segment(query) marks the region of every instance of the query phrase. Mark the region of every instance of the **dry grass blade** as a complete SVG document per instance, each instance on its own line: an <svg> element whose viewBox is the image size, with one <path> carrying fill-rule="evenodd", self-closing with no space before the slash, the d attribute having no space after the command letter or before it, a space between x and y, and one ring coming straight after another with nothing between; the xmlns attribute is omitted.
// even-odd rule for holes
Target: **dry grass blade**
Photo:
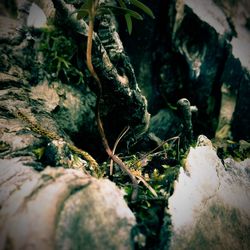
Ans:
<svg viewBox="0 0 250 250"><path fill-rule="evenodd" d="M159 197L158 196L156 192L147 182L143 177L139 175L135 175L137 179L139 179L148 189L155 197Z"/></svg>
<svg viewBox="0 0 250 250"><path fill-rule="evenodd" d="M118 145L122 138L123 138L130 128L129 126L123 129L123 130L118 137L114 145L113 149L112 151L114 155L115 153L116 149ZM113 174L113 161L114 163L113 159L111 159L110 164L110 176L114 175Z"/></svg>

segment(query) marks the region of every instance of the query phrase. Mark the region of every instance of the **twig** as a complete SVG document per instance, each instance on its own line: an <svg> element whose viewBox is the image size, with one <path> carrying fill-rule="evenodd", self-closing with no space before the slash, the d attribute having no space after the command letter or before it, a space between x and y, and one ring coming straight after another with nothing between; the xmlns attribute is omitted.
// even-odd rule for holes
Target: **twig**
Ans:
<svg viewBox="0 0 250 250"><path fill-rule="evenodd" d="M128 125L126 128L125 127L119 136L118 136L117 140L116 140L112 151L114 155L116 150L116 149L121 139L123 138L130 128ZM111 159L110 164L110 176L114 175L113 174L113 161L114 163L113 159Z"/></svg>
<svg viewBox="0 0 250 250"><path fill-rule="evenodd" d="M89 11L89 23L87 43L87 50L86 54L87 60L87 66L96 83L98 87L99 93L97 93L96 108L95 112L98 130L101 137L103 146L104 146L105 150L109 156L121 169L123 171L129 176L132 182L133 186L133 190L131 198L133 202L137 199L138 193L138 183L135 177L128 168L118 156L113 154L113 153L109 146L105 133L101 119L100 114L100 100L102 96L102 87L101 82L97 74L94 69L92 62L92 44L94 25L96 10L98 4L98 0L93 0L91 7Z"/></svg>
<svg viewBox="0 0 250 250"><path fill-rule="evenodd" d="M180 136L180 135L173 137L168 139L164 141L159 145L155 148L146 154L138 160L133 163L132 166L136 165L136 164L142 160L144 158L148 156L164 145L166 142L174 140L178 140L179 142Z"/></svg>

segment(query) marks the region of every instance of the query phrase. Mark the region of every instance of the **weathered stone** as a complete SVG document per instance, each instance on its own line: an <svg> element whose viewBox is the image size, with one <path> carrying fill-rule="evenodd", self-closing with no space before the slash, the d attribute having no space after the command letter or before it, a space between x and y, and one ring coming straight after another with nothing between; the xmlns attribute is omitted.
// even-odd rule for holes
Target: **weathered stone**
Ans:
<svg viewBox="0 0 250 250"><path fill-rule="evenodd" d="M39 173L24 165L33 159L25 157L2 160L0 160L0 191L0 249L4 249L8 248L15 249L114 249L132 249L131 229L135 224L135 219L133 214L127 206L123 198L120 190L114 184L107 180L99 180L85 175L79 171L69 169L57 168L46 168L43 172Z"/></svg>
<svg viewBox="0 0 250 250"><path fill-rule="evenodd" d="M205 133L208 135L213 136L218 123L218 119L221 93L220 92L221 84L219 80L228 54L226 38L230 35L230 29L225 16L221 10L214 4L210 1L205 2L193 0L183 1L184 7L184 12L181 8L177 9L176 18L179 16L178 23L174 22L172 33L172 49L176 51L182 56L186 63L182 67L177 65L181 74L185 74L184 82L182 79L182 89L184 97L188 98L193 105L196 105L199 111L197 119L193 122L196 133ZM206 123L203 122L206 118Z"/></svg>
<svg viewBox="0 0 250 250"><path fill-rule="evenodd" d="M39 6L34 3L32 3L32 4L29 11L29 15L27 19L27 26L30 26L36 28L41 28L45 26L47 22L47 19L43 11Z"/></svg>
<svg viewBox="0 0 250 250"><path fill-rule="evenodd" d="M189 74L188 87L186 97L199 108L198 121L195 122L195 128L199 127L198 132L205 131L206 134L213 136L213 132L216 128L218 121L221 96L221 85L229 86L229 93L231 97L231 101L235 102L234 96L237 96L236 104L230 103L231 106L235 106L235 111L232 119L226 122L226 127L222 128L230 131L230 126L232 123L232 134L234 139L249 138L249 116L244 115L249 112L249 78L249 49L250 33L246 26L246 20L249 15L249 4L243 1L235 3L228 1L219 4L225 8L219 8L211 1L204 2L195 0L186 0L184 10L176 7L176 18L172 29L173 45L184 57L189 67ZM223 127L223 123L220 118L219 130ZM225 108L223 104L220 114L223 115ZM203 121L205 117L209 117L205 125ZM189 29L189 23L192 23L192 30ZM196 78L189 77L196 74ZM194 29L196 34L191 34ZM181 5L181 1L175 1L178 3ZM228 133L229 138L231 133Z"/></svg>
<svg viewBox="0 0 250 250"><path fill-rule="evenodd" d="M249 235L250 231L250 183L249 178L250 162L249 158L242 162L238 163L230 159L225 160L224 166L212 146L212 142L203 136L200 136L196 148L191 148L186 160L185 168L181 168L178 179L175 184L173 195L169 199L168 211L172 220L172 233L170 249L248 249L250 245Z"/></svg>
<svg viewBox="0 0 250 250"><path fill-rule="evenodd" d="M31 99L39 101L44 104L44 111L46 111L53 114L53 116L62 129L68 133L71 134L77 133L84 128L84 132L89 133L93 133L95 126L90 126L90 124L94 124L95 122L94 108L96 99L93 93L84 85L81 90L73 86L67 85L60 82L54 82L50 83L46 80L31 88Z"/></svg>
<svg viewBox="0 0 250 250"><path fill-rule="evenodd" d="M85 188L85 193L77 192L69 197L64 204L64 207L59 216L56 233L56 249L100 249L133 249L132 245L131 230L135 223L135 219L133 214L123 199L120 191L116 188L114 184L107 180L102 180L98 181L93 181L90 185Z"/></svg>
<svg viewBox="0 0 250 250"><path fill-rule="evenodd" d="M181 122L177 115L170 109L165 108L159 111L156 115L152 117L150 123L149 132L153 133L162 140L165 140L178 134L181 130Z"/></svg>
<svg viewBox="0 0 250 250"><path fill-rule="evenodd" d="M195 134L204 133L212 138L215 134L216 129L225 129L229 132L222 132L230 137L231 129L234 140L249 138L249 116L245 115L249 112L249 50L249 31L246 26L249 15L249 4L246 0L238 1L223 1L173 0L168 2L160 1L152 7L157 17L157 22L146 18L142 24L135 22L135 34L141 38L132 37L125 39L125 45L132 60L135 64L136 73L142 88L149 101L149 111L154 115L165 106L164 102L174 106L179 98L187 98L192 104L197 106L199 112L193 121ZM228 86L229 94L233 103L229 103L236 112L225 123L219 118L225 114L224 100L221 107L222 86ZM168 11L168 15L164 11ZM137 46L138 42L141 46Z"/></svg>
<svg viewBox="0 0 250 250"><path fill-rule="evenodd" d="M250 80L250 51L249 47L250 41L250 34L249 30L246 25L249 15L250 8L250 4L246 1L242 0L234 3L229 1L215 1L221 6L225 13L227 17L234 29L235 35L230 42L230 55L227 59L220 81L228 87L228 93L231 97L235 99L236 104L234 112L233 117L230 124L233 138L238 140L243 139L250 139L249 129L250 119L246 114L250 112L249 108Z"/></svg>

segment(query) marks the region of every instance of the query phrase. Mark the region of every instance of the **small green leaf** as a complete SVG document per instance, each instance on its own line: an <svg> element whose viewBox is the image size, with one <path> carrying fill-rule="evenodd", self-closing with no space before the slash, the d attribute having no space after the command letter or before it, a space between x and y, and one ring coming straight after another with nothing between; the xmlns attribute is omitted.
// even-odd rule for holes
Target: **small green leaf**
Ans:
<svg viewBox="0 0 250 250"><path fill-rule="evenodd" d="M169 169L170 167L170 165L166 165L164 164L161 166L165 169Z"/></svg>
<svg viewBox="0 0 250 250"><path fill-rule="evenodd" d="M37 148L33 150L33 152L39 160L41 159L44 154L45 150L45 147L40 147L42 148Z"/></svg>
<svg viewBox="0 0 250 250"><path fill-rule="evenodd" d="M112 11L113 14L118 15L125 15L127 14L134 18L139 20L143 20L143 17L138 13L134 11L127 8L120 7L108 5L104 5L106 6L102 6L99 10L108 11L108 12Z"/></svg>
<svg viewBox="0 0 250 250"><path fill-rule="evenodd" d="M125 18L126 22L129 35L131 35L132 31L132 20L130 15L128 14L124 16L126 17Z"/></svg>
<svg viewBox="0 0 250 250"><path fill-rule="evenodd" d="M141 2L137 0L130 0L131 4L132 4L139 8L151 17L154 18L156 17L154 15L150 8L145 5Z"/></svg>
<svg viewBox="0 0 250 250"><path fill-rule="evenodd" d="M131 15L126 14L128 15L125 15L125 19L127 27L127 29L130 36L132 32L132 20L130 16ZM118 0L119 3L121 7L126 8L127 8L126 5L123 0Z"/></svg>
<svg viewBox="0 0 250 250"><path fill-rule="evenodd" d="M94 1L92 0L85 0L83 4L81 5L80 10L83 9L85 9L90 10Z"/></svg>
<svg viewBox="0 0 250 250"><path fill-rule="evenodd" d="M77 17L78 21L80 19L82 19L89 15L89 10L87 9L81 9L75 12L77 12Z"/></svg>

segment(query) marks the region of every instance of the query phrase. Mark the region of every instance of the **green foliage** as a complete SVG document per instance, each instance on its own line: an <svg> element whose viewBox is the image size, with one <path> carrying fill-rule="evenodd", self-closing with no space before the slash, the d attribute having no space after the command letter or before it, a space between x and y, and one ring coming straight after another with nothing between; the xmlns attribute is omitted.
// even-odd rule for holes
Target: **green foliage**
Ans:
<svg viewBox="0 0 250 250"><path fill-rule="evenodd" d="M129 178L116 169L116 170L113 176L114 181L118 184L125 194L125 197L129 205L136 217L138 226L137 231L145 236L146 240L146 245L144 246L138 242L137 249L155 249L158 242L161 227L163 223L164 216L167 216L164 212L167 205L167 201L173 190L174 181L176 180L182 162L186 156L186 152L179 149L178 140L176 138L168 143L163 144L161 148L157 151L143 155L135 155L127 156L123 159L133 174L141 176L147 182L157 195L157 197L139 178L139 195L136 202L130 202L130 198L132 193L132 187ZM109 164L105 163L102 167L102 171L106 171L107 174L109 169Z"/></svg>
<svg viewBox="0 0 250 250"><path fill-rule="evenodd" d="M101 15L107 13L112 13L115 15L123 15L125 18L127 26L128 32L130 35L132 32L132 18L134 18L138 20L143 20L143 17L137 12L127 7L128 5L139 9L152 18L154 18L154 15L151 9L141 2L137 0L123 1L125 0L116 0L117 4L117 6L107 4L103 4L97 7L95 11L95 15ZM85 0L81 7L77 10L77 18L80 19L87 17L90 13L92 6L97 1L91 0Z"/></svg>
<svg viewBox="0 0 250 250"><path fill-rule="evenodd" d="M39 147L41 148L37 148L33 149L33 153L34 153L38 160L42 160L41 159L43 156L45 152L45 147Z"/></svg>
<svg viewBox="0 0 250 250"><path fill-rule="evenodd" d="M48 73L48 77L53 80L58 80L59 78L62 82L72 84L79 84L83 83L83 76L82 72L77 69L73 64L74 55L76 55L77 49L76 45L71 37L67 37L61 30L50 25L49 28L43 30L43 32L40 43L39 51L41 51L44 57L44 61L42 66L45 72Z"/></svg>

